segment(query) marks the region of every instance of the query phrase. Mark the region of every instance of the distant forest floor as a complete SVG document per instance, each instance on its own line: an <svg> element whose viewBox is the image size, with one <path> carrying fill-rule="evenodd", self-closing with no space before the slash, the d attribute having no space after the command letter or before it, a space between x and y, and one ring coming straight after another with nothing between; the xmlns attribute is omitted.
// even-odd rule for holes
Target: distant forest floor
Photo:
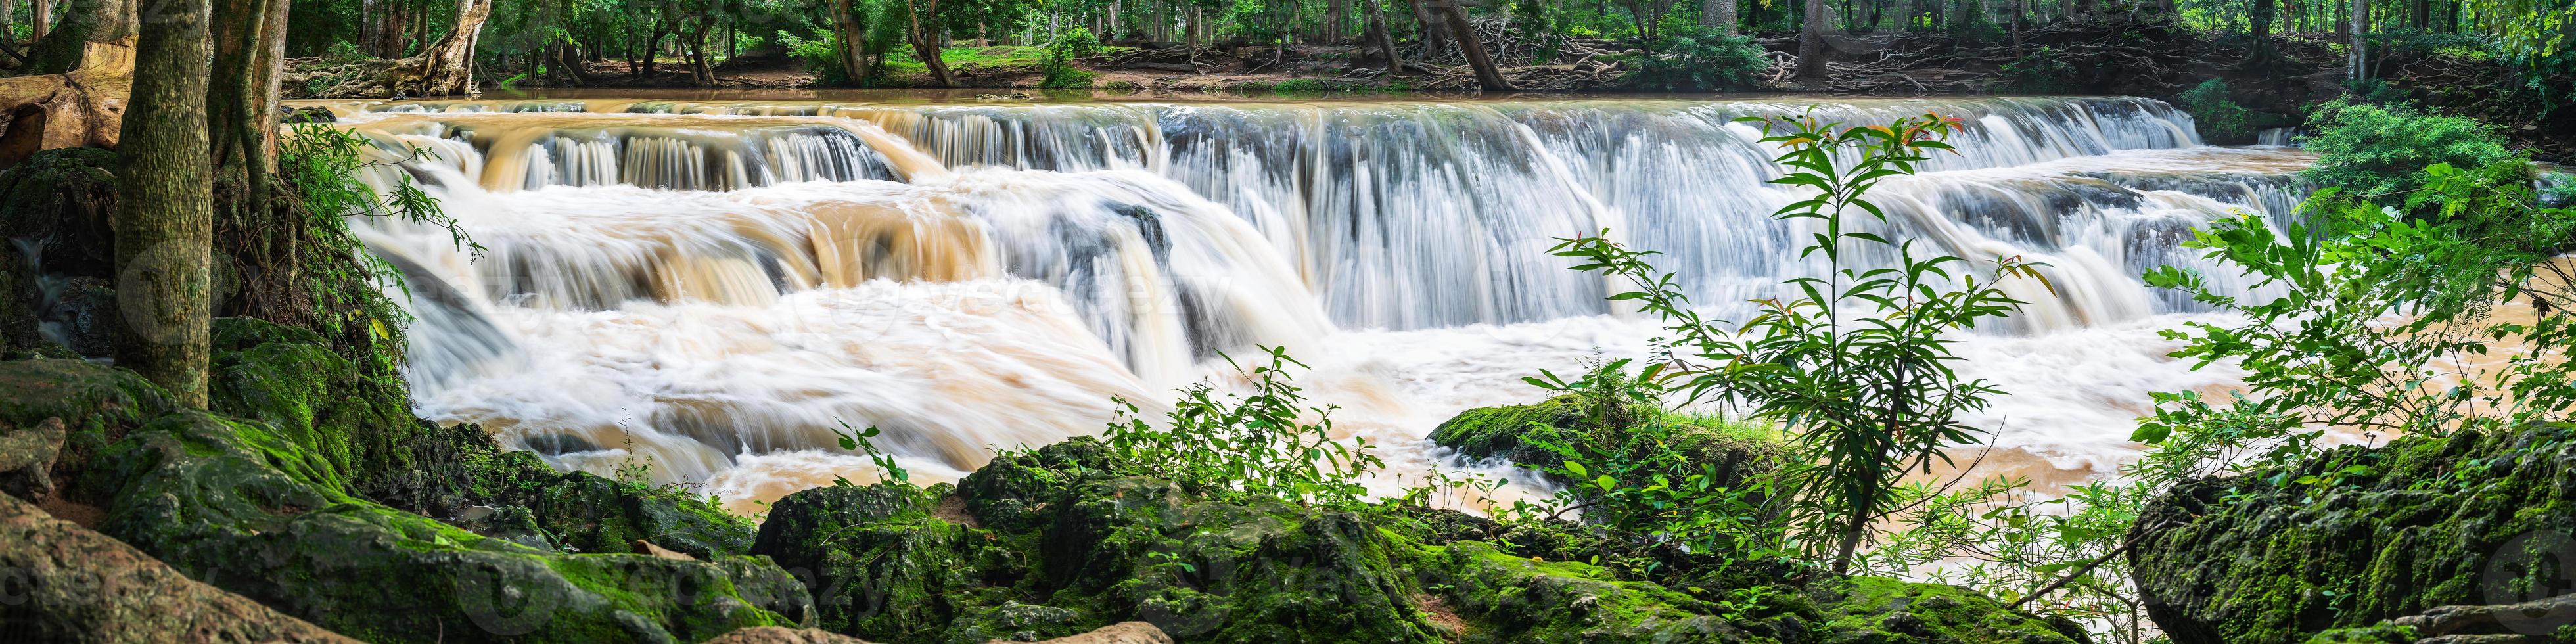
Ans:
<svg viewBox="0 0 2576 644"><path fill-rule="evenodd" d="M2227 82L2227 98L2251 111L2247 132L2299 125L2309 107L2346 93L2346 47L2330 34L2279 34L2259 56L2249 35L2211 35L2158 21L2061 22L2013 33L1968 37L1940 32L1889 32L1833 36L1832 76L1822 84L1804 84L1785 76L1795 58L1795 32L1750 34L1779 64L1764 81L1735 91L1842 95L2105 94L2143 96L2172 102L2212 77ZM1456 55L1424 57L1418 46L1406 46L1407 73L1390 74L1378 49L1360 44L1268 46L1128 42L1076 61L1097 93L1166 97L1303 98L1477 91L1473 75ZM2564 109L2553 111L2507 67L2474 51L2393 46L2371 53L2373 76L2388 81L2373 99L2408 99L2440 111L2474 117L2501 126L2514 141L2544 160L2576 159L2576 116ZM1640 43L1578 40L1551 51L1497 32L1487 39L1512 82L1536 95L1635 92L1625 81ZM552 87L619 88L777 89L857 86L827 83L793 59L775 52L746 52L715 67L716 87L694 85L683 67L666 61L643 75L623 61L595 61L577 80L559 75ZM1043 82L1042 47L1029 45L951 46L944 56L962 86L975 89L1034 90ZM891 56L867 87L929 88L924 67L906 51ZM996 92L996 99L1016 98L1023 92ZM2212 143L2252 143L2219 136Z"/></svg>

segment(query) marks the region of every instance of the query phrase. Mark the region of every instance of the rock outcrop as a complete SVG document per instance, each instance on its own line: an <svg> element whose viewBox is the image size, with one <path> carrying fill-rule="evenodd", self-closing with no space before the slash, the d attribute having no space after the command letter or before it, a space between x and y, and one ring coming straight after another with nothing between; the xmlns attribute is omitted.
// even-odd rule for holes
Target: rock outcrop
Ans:
<svg viewBox="0 0 2576 644"><path fill-rule="evenodd" d="M2458 637L2457 641L2576 642L2576 610L2553 610L2535 603L2576 589L2576 503L2576 427L2556 424L2497 434L2463 432L2445 437L2406 437L2376 449L2348 445L2288 467L2179 485L2149 506L2133 530L2130 558L2149 613L2175 644L2297 644L2307 641L2411 641L2398 628L2414 630L2412 637Z"/></svg>
<svg viewBox="0 0 2576 644"><path fill-rule="evenodd" d="M0 625L5 625L11 642L265 642L324 643L356 642L236 595L190 579L157 560L114 539L53 516L13 496L0 493L0 572L7 599L0 602Z"/></svg>
<svg viewBox="0 0 2576 644"><path fill-rule="evenodd" d="M1005 454L953 486L841 486L803 490L777 501L753 548L812 583L821 628L882 643L964 643L1068 636L1126 620L1148 621L1179 642L1349 641L1356 642L2031 642L2081 642L2082 635L1955 587L1863 578L1728 588L1668 588L1583 562L1579 550L1599 538L1575 523L1505 527L1460 513L1422 508L1345 511L1262 500L1225 502L1164 479L1117 475L1099 441L1078 438L1026 452Z"/></svg>
<svg viewBox="0 0 2576 644"><path fill-rule="evenodd" d="M0 441L59 429L64 438L45 471L52 489L45 502L90 513L98 530L201 581L336 632L371 641L694 641L751 625L806 625L813 614L803 586L767 561L743 555L750 526L679 494L553 472L527 454L501 454L477 428L435 428L410 417L397 388L372 388L310 332L251 320L225 319L216 324L212 412L179 409L133 373L77 360L0 361ZM530 530L551 535L543 547L468 531L378 500L381 496L420 507L558 500L551 510L504 504ZM668 547L698 550L701 561L631 554L630 536L649 529ZM25 468L0 475L6 489L35 489ZM659 535L694 525L707 528L699 540Z"/></svg>

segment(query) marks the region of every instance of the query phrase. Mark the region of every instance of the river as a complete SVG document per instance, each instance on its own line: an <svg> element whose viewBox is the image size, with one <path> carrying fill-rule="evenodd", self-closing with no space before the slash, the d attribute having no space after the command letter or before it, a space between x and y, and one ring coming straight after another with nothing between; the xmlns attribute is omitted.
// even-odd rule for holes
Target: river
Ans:
<svg viewBox="0 0 2576 644"><path fill-rule="evenodd" d="M1223 373L1221 355L1279 344L1315 368L1298 382L1333 411L1336 429L1382 445L1391 467L1373 486L1388 491L1448 462L1423 436L1460 409L1536 400L1521 376L1647 352L1658 324L1610 308L1611 284L1544 253L1558 238L1599 232L1654 251L1715 317L1739 316L1782 279L1820 270L1798 253L1807 231L1769 216L1794 195L1764 182L1780 174L1747 117L1814 111L1832 120L1869 124L1930 111L1965 119L1956 149L1873 191L1893 233L1968 258L2016 255L2048 263L2048 284L2020 283L2023 313L1960 344L1964 370L2011 393L1972 420L1995 431L1985 468L2058 485L2112 473L2149 390L2224 390L2238 374L2168 359L2156 331L2203 314L2185 299L2148 289L2137 275L2163 263L2206 266L2178 245L2195 225L2242 210L2282 220L2306 190L2294 174L2312 159L2293 148L2201 146L2188 116L2158 101L2126 97L1399 99L1282 101L1031 101L859 94L798 97L565 95L464 101L318 102L392 151L414 146L435 153L373 170L378 186L408 172L485 251L458 250L446 229L361 217L352 228L409 277L414 322L408 375L423 418L479 423L508 446L604 475L641 466L656 482L701 485L739 511L839 476L865 481L875 468L834 446L837 426L881 427L886 445L926 481L962 477L1000 448L1098 432L1119 396L1154 410L1170 389Z"/></svg>

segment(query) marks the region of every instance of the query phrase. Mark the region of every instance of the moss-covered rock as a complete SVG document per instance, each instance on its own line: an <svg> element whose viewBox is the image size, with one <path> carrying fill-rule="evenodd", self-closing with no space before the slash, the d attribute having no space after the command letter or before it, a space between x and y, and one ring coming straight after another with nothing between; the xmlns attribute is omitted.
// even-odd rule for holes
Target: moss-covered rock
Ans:
<svg viewBox="0 0 2576 644"><path fill-rule="evenodd" d="M2076 642L2036 620L1955 588L1893 582L1815 593L1787 586L1741 590L1679 589L1632 579L1580 561L1602 538L1576 523L1502 524L1454 512L1380 506L1352 512L1267 501L1219 501L1168 481L1114 474L1098 441L1078 438L1027 452L1002 455L952 488L818 487L777 501L754 548L812 583L823 625L838 632L882 642L961 642L1058 637L1125 620L1150 621L1180 642L1671 642L1810 643L1830 632L1851 635L1846 641ZM1858 625L1938 594L1943 611L1926 618L1933 640L1864 639L1887 632ZM1693 592L1716 593L1728 601L1697 598Z"/></svg>
<svg viewBox="0 0 2576 644"><path fill-rule="evenodd" d="M2563 568L2576 543L2576 426L2554 425L2496 434L2464 432L2445 437L2405 437L2376 450L2350 445L2280 470L2180 484L2148 506L2133 529L2131 559L2149 614L2176 644L2299 644L2330 629L2362 629L2445 605L2511 604L2565 591L2569 578ZM2552 638L2564 619L2543 617L2514 623L2489 623L2486 634ZM2366 641L2348 630L2336 634L2345 641Z"/></svg>
<svg viewBox="0 0 2576 644"><path fill-rule="evenodd" d="M1438 425L1429 438L1469 459L1501 458L1536 469L1562 465L1563 455L1535 446L1528 441L1534 431L1554 431L1561 440L1593 445L1619 445L1617 434L1629 430L1616 422L1603 422L1597 412L1578 395L1561 395L1535 404L1469 409ZM1695 462L1717 464L1719 479L1729 481L1771 467L1788 454L1790 448L1772 431L1720 420L1668 413L1661 420L1673 428L1669 446Z"/></svg>
<svg viewBox="0 0 2576 644"><path fill-rule="evenodd" d="M1887 578L1853 577L1820 583L1810 592L1826 615L1816 641L1831 644L1899 644L1936 641L2044 644L2087 641L2085 633L2071 622L2048 620L2005 609L1997 600L1962 588L1940 584L1905 582Z"/></svg>
<svg viewBox="0 0 2576 644"><path fill-rule="evenodd" d="M366 490L400 489L386 473L454 475L428 488L463 502L554 496L564 506L648 505L643 496L678 507L687 499L631 486L600 488L579 477L555 474L525 455L500 455L477 430L423 425L356 379L308 332L247 320L218 323L212 406L224 413L172 409L165 396L129 372L78 360L0 361L0 438L60 426L66 438L52 478L77 481L61 491L66 502L94 504L102 531L203 581L332 630L373 641L693 641L746 626L806 624L813 612L802 585L766 560L726 553L748 549L749 525L735 518L693 560L634 554L568 554L471 532L367 498ZM569 508L527 513L527 525L574 515Z"/></svg>

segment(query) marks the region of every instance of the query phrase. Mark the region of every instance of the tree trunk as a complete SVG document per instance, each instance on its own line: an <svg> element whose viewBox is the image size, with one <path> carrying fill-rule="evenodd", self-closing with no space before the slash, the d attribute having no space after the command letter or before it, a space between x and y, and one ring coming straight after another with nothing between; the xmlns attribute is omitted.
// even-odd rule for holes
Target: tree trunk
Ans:
<svg viewBox="0 0 2576 644"><path fill-rule="evenodd" d="M1387 28L1382 5L1385 0L1361 0L1366 6L1369 36L1377 44L1388 63L1388 71L1390 75L1403 73L1405 66L1401 55Z"/></svg>
<svg viewBox="0 0 2576 644"><path fill-rule="evenodd" d="M416 96L454 95L472 93L473 58L483 24L489 16L493 0L458 0L457 17L454 29L438 41L424 48L420 54L404 60L402 66L398 67L391 88L395 93Z"/></svg>
<svg viewBox="0 0 2576 644"><path fill-rule="evenodd" d="M2249 68L2264 64L2270 60L2272 51L2270 39L2271 25L2276 13L2276 0L2254 0L2250 18L2250 29L2253 42L2248 63Z"/></svg>
<svg viewBox="0 0 2576 644"><path fill-rule="evenodd" d="M2366 68L2366 44L2368 5L2367 0L2352 0L2350 12L2350 40L2347 79L2356 85L2369 77Z"/></svg>
<svg viewBox="0 0 2576 644"><path fill-rule="evenodd" d="M657 19L650 37L646 42L646 46L642 60L642 71L639 79L650 80L656 73L656 59L660 51L660 44L667 34L661 21Z"/></svg>
<svg viewBox="0 0 2576 644"><path fill-rule="evenodd" d="M54 0L33 0L32 7L34 15L31 16L31 41L40 41L45 38L52 29L55 10Z"/></svg>
<svg viewBox="0 0 2576 644"><path fill-rule="evenodd" d="M840 47L839 54L849 81L855 84L868 80L870 71L864 48L865 35L853 12L852 3L856 0L834 0L832 17Z"/></svg>
<svg viewBox="0 0 2576 644"><path fill-rule="evenodd" d="M227 17L213 24L213 69L240 70L210 79L205 104L211 161L219 171L216 181L240 187L245 198L242 207L259 208L268 201L267 190L272 163L269 155L276 116L276 90L282 58L282 23L286 22L287 0L218 0L217 14Z"/></svg>
<svg viewBox="0 0 2576 644"><path fill-rule="evenodd" d="M910 10L910 27L907 31L907 39L931 75L934 87L956 87L953 77L942 57L943 41L932 29L926 29L923 14L929 14L931 23L936 21L938 0L928 0L927 4L914 0L907 0Z"/></svg>
<svg viewBox="0 0 2576 644"><path fill-rule="evenodd" d="M169 393L181 404L203 409L207 400L212 201L205 101L210 77L207 0L173 0L142 26L131 100L123 123L120 209L114 223L119 309L122 314L116 356L118 366L134 370Z"/></svg>
<svg viewBox="0 0 2576 644"><path fill-rule="evenodd" d="M1477 76L1481 88L1486 91L1511 91L1516 90L1501 73L1481 41L1474 32L1457 0L1432 0L1441 14L1451 36L1455 40Z"/></svg>
<svg viewBox="0 0 2576 644"><path fill-rule="evenodd" d="M1826 18L1824 0L1804 0L1803 23L1800 29L1798 52L1799 60L1796 72L1798 79L1811 87L1820 87L1827 82L1830 71L1828 65L1831 55L1825 36Z"/></svg>
<svg viewBox="0 0 2576 644"><path fill-rule="evenodd" d="M1738 33L1737 0L1703 0L1700 24L1704 27L1715 28L1723 36L1734 36Z"/></svg>
<svg viewBox="0 0 2576 644"><path fill-rule="evenodd" d="M1445 39L1442 34L1444 30L1439 25L1439 20L1434 17L1429 3L1450 0L1411 0L1412 7L1421 26L1423 53L1425 59L1446 48Z"/></svg>
<svg viewBox="0 0 2576 644"><path fill-rule="evenodd" d="M60 28L51 32L49 37L35 43L28 49L28 64L19 71L26 74L63 74L84 66L83 55L89 51L88 44L117 42L126 35L125 4L120 0L73 0Z"/></svg>
<svg viewBox="0 0 2576 644"><path fill-rule="evenodd" d="M1325 36L1320 42L1328 45L1343 42L1348 30L1344 23L1350 9L1348 0L1327 0L1327 11L1322 27Z"/></svg>

